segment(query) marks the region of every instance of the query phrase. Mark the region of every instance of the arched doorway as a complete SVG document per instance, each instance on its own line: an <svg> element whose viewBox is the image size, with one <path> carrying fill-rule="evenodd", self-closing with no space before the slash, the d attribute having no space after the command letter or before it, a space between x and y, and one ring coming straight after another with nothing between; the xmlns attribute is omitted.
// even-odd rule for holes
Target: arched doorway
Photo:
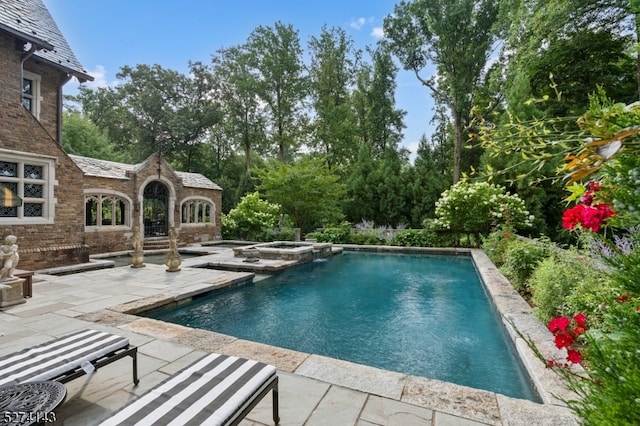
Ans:
<svg viewBox="0 0 640 426"><path fill-rule="evenodd" d="M153 181L146 186L143 193L143 211L144 237L168 236L168 190L166 186L159 181Z"/></svg>

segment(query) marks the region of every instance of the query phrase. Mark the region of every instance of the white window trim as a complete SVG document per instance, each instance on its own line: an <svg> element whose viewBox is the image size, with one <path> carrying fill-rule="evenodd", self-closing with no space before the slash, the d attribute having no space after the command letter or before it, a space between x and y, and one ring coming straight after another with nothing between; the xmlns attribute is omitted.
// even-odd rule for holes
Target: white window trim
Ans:
<svg viewBox="0 0 640 426"><path fill-rule="evenodd" d="M86 231L114 231L131 230L132 217L133 201L129 196L121 192L117 191L98 188L84 189L83 210L84 214L83 219L84 226ZM105 197L116 197L125 201L125 211L124 224L120 225L86 225L86 202L88 197L96 197L100 198Z"/></svg>
<svg viewBox="0 0 640 426"><path fill-rule="evenodd" d="M23 73L23 79L27 79L32 81L32 100L33 110L29 112L31 112L34 117L39 120L40 116L42 97L41 92L41 81L42 79L40 75L24 70ZM24 93L22 95L24 98Z"/></svg>
<svg viewBox="0 0 640 426"><path fill-rule="evenodd" d="M18 168L24 170L24 164L34 165L43 167L43 199L32 200L24 197L23 192L25 177L9 178L0 177L0 181L7 181L18 182L19 196L26 202L43 200L43 212L41 217L24 217L24 206L17 207L17 217L0 217L0 225L54 224L55 215L55 208L56 200L54 196L54 189L57 184L55 177L55 167L58 160L54 157L50 157L0 149L0 160L9 162L18 163Z"/></svg>
<svg viewBox="0 0 640 426"><path fill-rule="evenodd" d="M183 199L180 207L180 226L185 228L192 227L203 227L215 225L216 217L216 206L214 202L209 198L201 196L193 196ZM210 221L208 222L183 222L183 209L185 204L193 202L198 202L203 203L209 205L211 210L209 215Z"/></svg>

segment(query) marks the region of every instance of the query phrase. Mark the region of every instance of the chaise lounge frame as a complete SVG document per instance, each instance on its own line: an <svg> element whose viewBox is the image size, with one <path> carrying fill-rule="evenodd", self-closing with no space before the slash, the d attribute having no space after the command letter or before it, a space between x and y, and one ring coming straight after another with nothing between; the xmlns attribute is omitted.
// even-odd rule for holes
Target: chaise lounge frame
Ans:
<svg viewBox="0 0 640 426"><path fill-rule="evenodd" d="M270 391L273 395L272 412L274 424L279 424L278 381L275 367L257 361L213 353L203 357L169 377L103 421L99 426L153 425L157 426L172 425L238 425Z"/></svg>
<svg viewBox="0 0 640 426"><path fill-rule="evenodd" d="M98 330L84 329L68 335L48 341L42 344L0 357L0 385L13 384L45 380L52 380L64 383L82 376L88 373L85 369L89 363L97 370L115 361L128 356L132 358L133 376L134 386L139 383L137 371L137 347L130 345L127 338Z"/></svg>

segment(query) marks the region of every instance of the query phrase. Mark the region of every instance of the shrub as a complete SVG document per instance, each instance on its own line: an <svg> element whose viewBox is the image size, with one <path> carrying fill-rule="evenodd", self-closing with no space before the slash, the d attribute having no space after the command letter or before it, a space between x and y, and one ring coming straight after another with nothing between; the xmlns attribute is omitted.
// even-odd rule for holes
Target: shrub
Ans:
<svg viewBox="0 0 640 426"><path fill-rule="evenodd" d="M527 299L531 297L528 281L531 275L542 260L550 255L550 243L546 241L534 240L518 240L517 239L509 242L504 249L502 266L500 270L510 281L515 289Z"/></svg>
<svg viewBox="0 0 640 426"><path fill-rule="evenodd" d="M493 231L488 235L482 238L482 246L483 250L495 265L498 267L502 266L504 262L504 253L513 242L517 241L517 236L510 227L501 227Z"/></svg>
<svg viewBox="0 0 640 426"><path fill-rule="evenodd" d="M222 230L224 238L232 238L237 237L243 239L264 241L264 236L266 232L272 229L278 224L280 217L280 206L260 199L259 192L254 192L244 196L235 208L222 218Z"/></svg>
<svg viewBox="0 0 640 426"><path fill-rule="evenodd" d="M604 274L596 268L592 260L571 249L566 251L555 253L551 256L541 261L529 279L529 286L533 294L532 299L536 316L545 323L554 317L563 316L571 316L576 313L575 306L571 306L566 300L580 287L584 286L594 288L602 283ZM591 312L582 312L591 316Z"/></svg>
<svg viewBox="0 0 640 426"><path fill-rule="evenodd" d="M351 224L346 222L337 227L326 228L321 231L312 232L305 235L307 239L314 239L319 242L323 242L339 244L346 244L350 243L351 239Z"/></svg>
<svg viewBox="0 0 640 426"><path fill-rule="evenodd" d="M391 245L406 247L433 247L435 242L438 240L437 234L430 230L422 229L412 230L404 230L397 233L391 241Z"/></svg>
<svg viewBox="0 0 640 426"><path fill-rule="evenodd" d="M516 195L507 194L505 188L485 182L472 183L465 181L460 181L442 194L440 199L436 203L435 211L437 218L434 223L442 228L463 233L487 235L492 228L503 225L508 225L514 228L519 229L531 226L532 219L525 207L524 202Z"/></svg>

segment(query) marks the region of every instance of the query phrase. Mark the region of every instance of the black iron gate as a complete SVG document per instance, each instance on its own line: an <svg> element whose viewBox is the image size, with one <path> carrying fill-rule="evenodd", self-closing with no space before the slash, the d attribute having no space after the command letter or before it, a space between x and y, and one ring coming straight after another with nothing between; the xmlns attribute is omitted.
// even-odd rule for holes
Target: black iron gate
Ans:
<svg viewBox="0 0 640 426"><path fill-rule="evenodd" d="M156 237L168 235L168 191L166 186L158 180L150 183L145 187L143 195L143 211L144 233L144 237Z"/></svg>

